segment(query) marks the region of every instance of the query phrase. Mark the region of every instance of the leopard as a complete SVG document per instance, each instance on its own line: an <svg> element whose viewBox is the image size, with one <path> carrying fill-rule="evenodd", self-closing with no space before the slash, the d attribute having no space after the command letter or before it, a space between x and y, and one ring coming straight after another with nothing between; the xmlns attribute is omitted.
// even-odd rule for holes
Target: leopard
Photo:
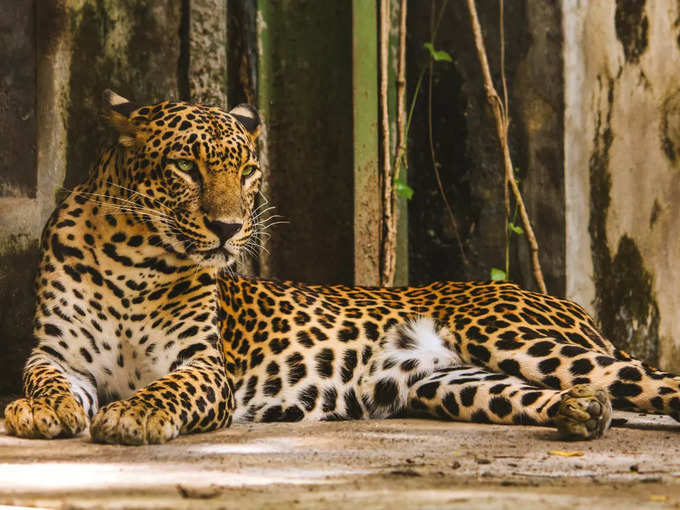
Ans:
<svg viewBox="0 0 680 510"><path fill-rule="evenodd" d="M586 309L571 301L499 281L444 281L404 287L381 287L309 284L244 276L235 270L237 262L254 248L260 230L263 170L258 157L258 137L264 125L256 108L243 103L230 110L178 100L139 105L109 90L104 93L106 116L116 135L115 142L101 153L86 179L62 198L44 227L36 286L36 305L32 332L34 344L23 373L24 396L5 407L5 432L23 438L71 438L88 430L95 443L133 445L160 444L184 434L212 431L238 423L411 418L554 427L564 439L591 440L602 436L611 426L613 408L680 416L680 379L628 355L603 336Z"/></svg>

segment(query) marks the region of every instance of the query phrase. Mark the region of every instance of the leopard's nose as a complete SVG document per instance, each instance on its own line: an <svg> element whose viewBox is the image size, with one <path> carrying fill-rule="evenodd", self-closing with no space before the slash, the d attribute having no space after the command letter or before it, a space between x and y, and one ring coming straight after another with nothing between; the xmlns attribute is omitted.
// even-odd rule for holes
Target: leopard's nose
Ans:
<svg viewBox="0 0 680 510"><path fill-rule="evenodd" d="M205 220L206 225L211 231L217 235L220 240L221 245L222 244L235 235L242 227L242 223L229 223L218 221L211 221Z"/></svg>

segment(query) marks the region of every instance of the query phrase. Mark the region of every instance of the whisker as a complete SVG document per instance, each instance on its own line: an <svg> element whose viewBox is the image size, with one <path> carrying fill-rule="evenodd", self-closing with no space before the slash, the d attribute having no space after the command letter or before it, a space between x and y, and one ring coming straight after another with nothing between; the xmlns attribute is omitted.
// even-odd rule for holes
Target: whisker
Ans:
<svg viewBox="0 0 680 510"><path fill-rule="evenodd" d="M254 213L261 209L269 204L269 200L265 200L252 210L252 213ZM271 206L274 207L276 206Z"/></svg>
<svg viewBox="0 0 680 510"><path fill-rule="evenodd" d="M266 229L271 227L275 225L284 224L290 224L290 221L286 220L282 221L275 221L271 223L269 223L265 225L261 225L262 227L262 228Z"/></svg>
<svg viewBox="0 0 680 510"><path fill-rule="evenodd" d="M106 181L110 184L117 187L127 191L131 192L149 200L161 207L166 209L172 213L173 212L171 208L161 202L157 199L148 195L132 189L126 187L118 184L111 181Z"/></svg>
<svg viewBox="0 0 680 510"><path fill-rule="evenodd" d="M168 220L174 222L175 219L159 211L142 206L140 204L115 197L99 194L80 192L76 192L89 201L97 204L104 209L106 208L121 211L125 213L131 213L144 214L151 217ZM114 203L106 202L92 198L94 196L99 196L115 200L120 200L126 203L122 205Z"/></svg>
<svg viewBox="0 0 680 510"><path fill-rule="evenodd" d="M156 209L151 209L137 202L124 198L112 195L105 194L101 193L96 193L81 191L70 190L71 192L81 196L90 197L94 196L97 197L102 197L111 200L117 200L131 205L137 207L142 207L146 208L150 210L154 210ZM157 212L160 214L165 214L160 211ZM172 214L173 211L168 208ZM61 188L63 189L69 191L65 188Z"/></svg>
<svg viewBox="0 0 680 510"><path fill-rule="evenodd" d="M267 212L276 208L276 206L271 206L266 208L259 211L253 211L251 214L252 218L255 219L260 218L262 215L267 213Z"/></svg>

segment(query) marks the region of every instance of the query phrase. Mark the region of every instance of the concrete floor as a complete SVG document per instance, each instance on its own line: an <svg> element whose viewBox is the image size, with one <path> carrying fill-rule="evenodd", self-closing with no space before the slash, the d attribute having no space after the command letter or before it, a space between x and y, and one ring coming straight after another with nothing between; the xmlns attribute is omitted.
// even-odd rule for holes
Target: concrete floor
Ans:
<svg viewBox="0 0 680 510"><path fill-rule="evenodd" d="M166 445L137 447L91 445L86 434L71 440L25 440L8 437L0 428L0 505L19 505L49 508L271 508L395 509L414 508L509 508L514 510L540 508L680 508L680 425L669 418L619 414L630 421L623 427L610 430L604 439L593 442L562 442L549 428L513 427L415 420L239 425L219 432L182 437ZM568 458L555 452L582 453Z"/></svg>

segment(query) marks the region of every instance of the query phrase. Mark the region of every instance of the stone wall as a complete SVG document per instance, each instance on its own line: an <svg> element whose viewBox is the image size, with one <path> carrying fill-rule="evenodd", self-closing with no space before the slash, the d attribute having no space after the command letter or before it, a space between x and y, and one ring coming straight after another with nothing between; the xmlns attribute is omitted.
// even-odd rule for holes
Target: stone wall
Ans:
<svg viewBox="0 0 680 510"><path fill-rule="evenodd" d="M680 195L680 14L677 2L613 1L584 2L565 0L562 5L564 18L566 119L565 124L565 166L567 295L595 312L604 331L617 345L664 368L678 370L680 365L680 217L677 212Z"/></svg>
<svg viewBox="0 0 680 510"><path fill-rule="evenodd" d="M680 218L674 211L680 192L680 13L675 2L565 0L561 2L507 2L505 15L506 71L510 103L510 149L540 247L540 258L549 292L576 300L594 314L605 334L619 346L644 359L670 369L680 369L680 297L677 290L680 279ZM433 143L443 183L454 210L469 264L463 262L438 189L430 155L427 74L415 111L411 134L409 179L416 193L409 205L411 282L438 279L488 279L490 267L502 267L504 253L502 195L502 168L493 121L485 96L471 36L467 9L447 7L435 46L452 54L453 62L434 65L432 101ZM430 3L409 3L409 70L410 98L427 57L422 45L430 39ZM476 2L496 88L500 90L498 4ZM525 239L515 238L510 247L511 279L530 289L534 287Z"/></svg>
<svg viewBox="0 0 680 510"><path fill-rule="evenodd" d="M2 335L3 354L0 369L7 377L0 378L0 395L15 390L27 350L25 333L32 322L32 311L34 296L32 283L37 263L37 237L39 233L38 188L38 176L35 171L37 155L36 143L37 115L35 102L36 72L36 45L33 3L4 0L0 2L0 59L3 63L3 75L0 79L0 131L3 135L0 144L0 159L4 167L0 173L0 331Z"/></svg>
<svg viewBox="0 0 680 510"><path fill-rule="evenodd" d="M0 199L0 331L2 335L3 354L0 358L0 396L19 392L22 366L32 345L31 330L34 301L33 281L38 262L38 246L41 229L61 194L84 179L100 148L113 140L111 131L103 120L101 97L103 89L110 88L129 98L142 102L194 97L226 104L226 19L217 8L209 19L200 12L224 4L217 0L194 0L192 4L170 0L72 0L2 0L0 59L6 70L0 84ZM222 23L224 36L217 32L209 41L222 46L222 52L205 43L205 25L212 31ZM201 80L189 80L189 69L205 77ZM190 6L196 10L192 23Z"/></svg>

